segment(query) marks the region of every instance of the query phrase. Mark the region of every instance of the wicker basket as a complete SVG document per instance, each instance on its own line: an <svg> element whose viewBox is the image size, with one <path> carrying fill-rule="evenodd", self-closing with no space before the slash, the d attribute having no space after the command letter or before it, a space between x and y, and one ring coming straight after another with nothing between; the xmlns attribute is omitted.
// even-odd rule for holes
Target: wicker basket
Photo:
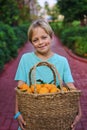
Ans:
<svg viewBox="0 0 87 130"><path fill-rule="evenodd" d="M74 119L77 114L78 110L78 103L81 93L81 91L79 90L64 92L63 93L62 86L62 81L56 69L53 65L48 63L49 62L41 62L37 64L31 69L31 70L29 74L29 79L31 84L32 84L31 77L31 73L33 73L33 78L35 85L36 83L36 76L35 78L36 67L40 66L44 66L43 65L48 67L52 70L54 77L54 84L56 81L56 77L58 77L60 84L61 92L55 93L41 94L37 94L35 89L35 93L34 94L30 94L26 92L20 92L16 87L16 93L18 100L18 105L19 109L22 114L27 125L26 126L26 130L71 130L71 125L74 120Z"/></svg>

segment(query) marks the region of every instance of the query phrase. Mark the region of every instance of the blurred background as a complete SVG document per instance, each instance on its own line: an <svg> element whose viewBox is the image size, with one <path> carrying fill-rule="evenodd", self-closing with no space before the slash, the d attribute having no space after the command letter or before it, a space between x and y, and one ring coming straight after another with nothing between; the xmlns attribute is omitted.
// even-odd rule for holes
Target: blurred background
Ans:
<svg viewBox="0 0 87 130"><path fill-rule="evenodd" d="M17 57L18 53L18 49L22 47L27 41L27 31L29 26L32 21L37 19L39 18L43 18L47 20L50 24L52 28L54 31L55 35L59 37L60 38L62 43L70 49L77 55L79 56L87 59L87 34L87 0L72 0L74 1L68 0L22 0L9 0L3 1L5 0L0 0L0 73L3 69L5 64L8 62L13 58Z"/></svg>

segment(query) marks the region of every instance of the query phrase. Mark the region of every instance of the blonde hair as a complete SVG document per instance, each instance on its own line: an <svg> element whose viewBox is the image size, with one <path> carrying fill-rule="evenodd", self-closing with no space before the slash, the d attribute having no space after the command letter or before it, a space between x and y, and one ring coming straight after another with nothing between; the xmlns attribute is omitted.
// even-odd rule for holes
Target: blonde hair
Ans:
<svg viewBox="0 0 87 130"><path fill-rule="evenodd" d="M37 19L39 20L34 21L31 25L28 30L28 39L31 43L32 42L32 38L33 30L34 28L39 27L43 28L48 35L49 35L52 39L53 31L49 24L46 20L42 19Z"/></svg>

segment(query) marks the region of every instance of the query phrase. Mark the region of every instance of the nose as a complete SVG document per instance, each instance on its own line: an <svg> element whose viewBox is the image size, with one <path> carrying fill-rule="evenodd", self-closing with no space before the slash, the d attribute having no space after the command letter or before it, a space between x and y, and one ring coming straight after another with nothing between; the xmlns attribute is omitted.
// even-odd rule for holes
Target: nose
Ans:
<svg viewBox="0 0 87 130"><path fill-rule="evenodd" d="M39 39L39 44L42 44L43 42L43 40L41 39Z"/></svg>

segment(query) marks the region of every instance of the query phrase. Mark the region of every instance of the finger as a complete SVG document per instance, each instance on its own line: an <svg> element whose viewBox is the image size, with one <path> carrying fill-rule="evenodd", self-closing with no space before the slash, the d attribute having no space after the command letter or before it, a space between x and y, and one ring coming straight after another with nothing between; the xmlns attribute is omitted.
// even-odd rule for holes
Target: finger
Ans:
<svg viewBox="0 0 87 130"><path fill-rule="evenodd" d="M72 130L75 130L75 124L72 124L71 126Z"/></svg>
<svg viewBox="0 0 87 130"><path fill-rule="evenodd" d="M73 124L72 123L71 128L75 127L75 124Z"/></svg>
<svg viewBox="0 0 87 130"><path fill-rule="evenodd" d="M22 130L25 130L25 127L26 123L23 118L21 114L18 118L18 121L20 126Z"/></svg>
<svg viewBox="0 0 87 130"><path fill-rule="evenodd" d="M77 122L76 117L72 125L71 124L71 128L74 128L76 126Z"/></svg>
<svg viewBox="0 0 87 130"><path fill-rule="evenodd" d="M25 130L24 125L20 120L19 123L19 124L22 130Z"/></svg>
<svg viewBox="0 0 87 130"><path fill-rule="evenodd" d="M75 130L75 128L72 128L72 130Z"/></svg>
<svg viewBox="0 0 87 130"><path fill-rule="evenodd" d="M23 117L21 121L23 125L26 125L26 123L23 119Z"/></svg>
<svg viewBox="0 0 87 130"><path fill-rule="evenodd" d="M26 123L21 115L20 115L18 119L20 121L22 121L20 122L24 125L26 125Z"/></svg>

